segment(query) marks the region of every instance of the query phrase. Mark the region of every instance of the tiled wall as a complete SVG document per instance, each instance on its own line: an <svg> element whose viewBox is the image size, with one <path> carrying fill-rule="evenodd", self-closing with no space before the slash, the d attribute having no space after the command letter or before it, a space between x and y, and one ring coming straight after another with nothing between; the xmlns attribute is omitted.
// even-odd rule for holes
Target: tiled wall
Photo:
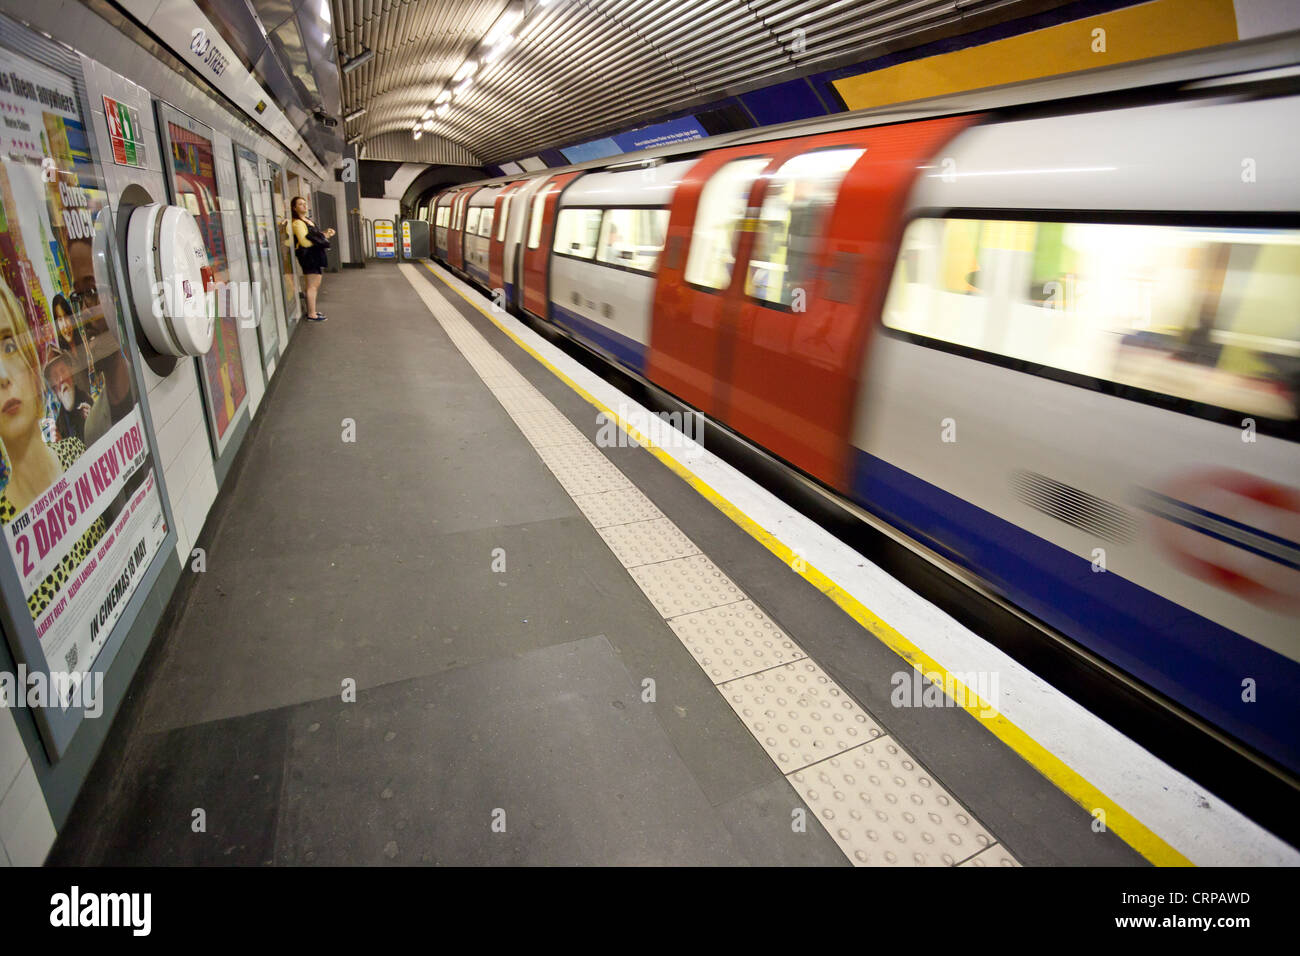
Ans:
<svg viewBox="0 0 1300 956"><path fill-rule="evenodd" d="M33 4L16 0L0 0L0 11L48 33L79 50L88 90L87 105L98 145L108 143L102 96L106 95L137 108L148 148L146 169L136 169L105 163L103 167L111 211L117 216L116 202L128 184L140 185L156 201L166 201L168 195L152 95L213 128L223 223L234 281L248 279L242 217L235 188L232 141L242 144L289 169L295 166L286 152L241 124L207 90L191 84L77 2ZM157 376L141 361L136 362L156 437L158 458L178 537L176 552L184 568L218 491L216 476L196 361L184 358L166 378ZM57 834L32 759L21 736L14 713L0 707L0 865L41 865ZM239 341L249 396L249 415L258 409L266 389L256 328L239 328ZM37 745L36 760L47 760ZM281 353L289 343L281 336Z"/></svg>
<svg viewBox="0 0 1300 956"><path fill-rule="evenodd" d="M21 738L12 713L8 709L0 708L0 865L36 866L43 862L55 838L55 830L30 758Z"/></svg>

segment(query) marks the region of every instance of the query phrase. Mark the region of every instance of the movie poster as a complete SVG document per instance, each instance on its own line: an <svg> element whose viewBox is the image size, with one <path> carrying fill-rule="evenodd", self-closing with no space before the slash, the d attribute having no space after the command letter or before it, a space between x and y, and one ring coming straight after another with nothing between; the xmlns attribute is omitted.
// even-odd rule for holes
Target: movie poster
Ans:
<svg viewBox="0 0 1300 956"><path fill-rule="evenodd" d="M223 228L216 179L212 140L170 120L166 123L171 149L171 160L177 205L187 208L197 219L211 263L214 281L224 286L230 283L229 254ZM203 358L209 413L219 449L247 395L237 329L238 318L228 309L219 309L214 326L214 338L212 346Z"/></svg>
<svg viewBox="0 0 1300 956"><path fill-rule="evenodd" d="M267 161L271 179L272 210L280 240L279 244L287 327L292 330L299 318L300 309L294 269L295 265L292 236L290 227L288 207L285 196L282 171L276 164Z"/></svg>
<svg viewBox="0 0 1300 956"><path fill-rule="evenodd" d="M17 576L27 608L7 608L15 622L31 619L45 662L26 660L30 667L46 666L50 673L82 674L91 669L168 532L146 434L111 281L96 253L95 235L104 200L75 89L68 77L0 48L0 517L8 560L0 561L0 573Z"/></svg>

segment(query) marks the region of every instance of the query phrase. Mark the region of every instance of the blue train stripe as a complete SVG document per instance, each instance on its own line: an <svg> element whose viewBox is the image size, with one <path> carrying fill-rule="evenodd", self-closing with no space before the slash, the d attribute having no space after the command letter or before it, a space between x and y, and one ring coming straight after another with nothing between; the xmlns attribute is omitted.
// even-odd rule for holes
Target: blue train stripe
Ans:
<svg viewBox="0 0 1300 956"><path fill-rule="evenodd" d="M472 264L466 258L466 271L471 275L480 280L485 285L490 285L490 277L487 271Z"/></svg>
<svg viewBox="0 0 1300 956"><path fill-rule="evenodd" d="M1300 570L1300 547L1289 540L1157 492L1147 491L1143 509L1170 521L1210 537L1236 546L1255 554L1293 569Z"/></svg>
<svg viewBox="0 0 1300 956"><path fill-rule="evenodd" d="M611 329L567 309L552 301L549 305L552 321L571 332L579 338L609 354L623 364L639 372L645 371L647 347Z"/></svg>
<svg viewBox="0 0 1300 956"><path fill-rule="evenodd" d="M1091 562L859 449L854 460L852 497L864 507L956 563L971 570L1031 614L1142 681L1296 772L1300 769L1300 664L1126 579L1113 570L1094 572ZM1255 700L1243 702L1243 680L1255 681Z"/></svg>

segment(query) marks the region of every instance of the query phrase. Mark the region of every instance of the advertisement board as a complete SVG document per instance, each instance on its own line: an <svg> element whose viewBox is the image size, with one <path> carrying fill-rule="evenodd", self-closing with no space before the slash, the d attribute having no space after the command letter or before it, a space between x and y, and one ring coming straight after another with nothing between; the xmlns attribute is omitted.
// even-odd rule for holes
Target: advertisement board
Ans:
<svg viewBox="0 0 1300 956"><path fill-rule="evenodd" d="M130 336L119 313L106 197L90 140L81 80L0 46L0 261L0 523L5 541L0 566L6 629L22 680L0 674L0 703L32 708L52 759L62 754L83 715L94 712L95 674L106 670L119 643L114 630L147 580L155 558L164 552L168 526L130 355Z"/></svg>
<svg viewBox="0 0 1300 956"><path fill-rule="evenodd" d="M284 172L278 165L268 160L269 185L279 247L280 273L283 283L282 291L287 330L292 331L300 317L300 305L297 291L295 267L296 259L293 250L293 244ZM286 337L280 351L288 344Z"/></svg>
<svg viewBox="0 0 1300 956"><path fill-rule="evenodd" d="M163 103L158 103L159 129L164 132L168 149L165 166L170 175L174 203L188 209L198 221L211 264L214 282L222 289L228 289L232 280L230 256L236 252L228 247L222 215L223 202L231 202L218 191L216 160L211 130L186 115ZM249 400L238 336L238 317L221 304L232 301L227 295L220 294L213 297L218 309L212 347L200 360L206 409L215 455L220 456L233 431L233 426Z"/></svg>
<svg viewBox="0 0 1300 956"><path fill-rule="evenodd" d="M275 257L274 240L276 233L272 218L269 190L259 174L257 155L244 147L235 145L235 155L250 274L256 294L255 299L258 332L263 364L268 381L273 373L279 353L278 328L284 321L278 314L282 308L278 287L281 282Z"/></svg>

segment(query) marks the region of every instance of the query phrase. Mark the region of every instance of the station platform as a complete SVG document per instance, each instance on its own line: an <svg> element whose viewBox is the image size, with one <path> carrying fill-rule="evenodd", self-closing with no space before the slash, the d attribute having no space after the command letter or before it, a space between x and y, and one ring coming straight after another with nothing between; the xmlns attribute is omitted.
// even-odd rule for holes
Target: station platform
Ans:
<svg viewBox="0 0 1300 956"><path fill-rule="evenodd" d="M1060 747L1038 734L1028 743L961 706L897 706L897 679L930 660L900 657L890 626L921 644L896 615L879 628L846 611L829 564L801 544L794 567L774 540L799 540L796 516L782 518L787 537L757 519L699 448L697 472L653 448L609 439L608 400L559 351L438 266L402 264L327 275L320 304L329 320L300 330L198 541L205 570L191 570L48 862L56 864L541 864L1119 866L1180 862L1291 862L1293 852L1168 770L1133 758L1080 708L1061 704L1056 740L1107 754L1134 788L1152 788L1153 820L1111 785L1052 756ZM1002 716L1044 702L1049 691L1000 661ZM925 606L907 621L941 621L941 612ZM878 610L904 598L880 584ZM1098 827L1096 807L1111 807L1111 826Z"/></svg>

